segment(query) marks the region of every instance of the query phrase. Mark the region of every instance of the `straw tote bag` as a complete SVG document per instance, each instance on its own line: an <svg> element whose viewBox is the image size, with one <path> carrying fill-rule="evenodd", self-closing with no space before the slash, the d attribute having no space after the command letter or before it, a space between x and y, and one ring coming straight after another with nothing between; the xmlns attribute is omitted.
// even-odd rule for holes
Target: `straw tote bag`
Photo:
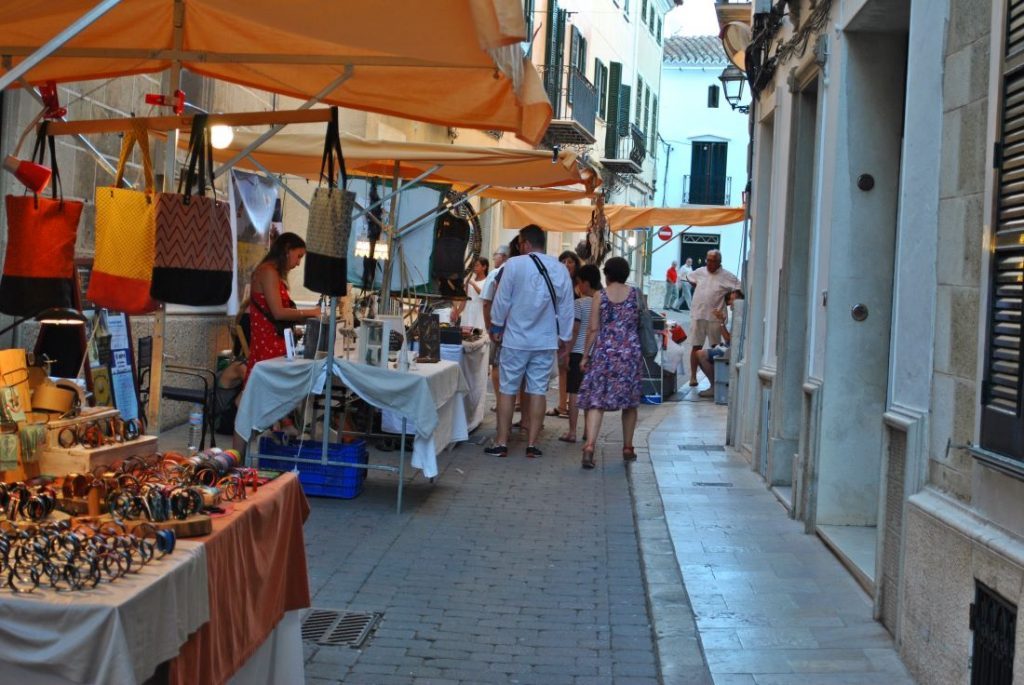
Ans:
<svg viewBox="0 0 1024 685"><path fill-rule="evenodd" d="M355 193L347 191L347 176L341 144L337 108L333 107L326 135L321 170L321 183L326 177L327 187L320 186L316 189L310 205L306 240L307 250L304 275L304 286L312 291L332 296L340 296L346 294L347 280L347 255L354 203L356 197ZM336 184L336 166L342 182L340 188Z"/></svg>
<svg viewBox="0 0 1024 685"><path fill-rule="evenodd" d="M86 297L99 306L133 315L144 314L158 309L159 304L149 296L154 260L156 201L153 190L153 177L147 130L143 124L136 121L124 136L114 186L96 188L95 257ZM125 165L135 143L139 144L142 159L145 190L139 191L122 188Z"/></svg>
<svg viewBox="0 0 1024 685"><path fill-rule="evenodd" d="M33 159L43 165L47 143L50 151L50 166L52 173L51 198L41 198L37 194L17 196L9 194L5 199L8 224L8 239L0 289L0 312L15 316L32 316L49 307L74 307L74 268L73 263L77 229L83 209L82 201L64 199L55 150L54 138L45 134L46 121L40 127Z"/></svg>
<svg viewBox="0 0 1024 685"><path fill-rule="evenodd" d="M157 198L154 266L150 294L154 299L169 303L196 306L209 306L223 304L229 299L232 289L232 240L229 211L227 203L205 195L207 183L213 188L212 144L206 115L197 115L193 118L187 171L179 181L178 193L160 193Z"/></svg>

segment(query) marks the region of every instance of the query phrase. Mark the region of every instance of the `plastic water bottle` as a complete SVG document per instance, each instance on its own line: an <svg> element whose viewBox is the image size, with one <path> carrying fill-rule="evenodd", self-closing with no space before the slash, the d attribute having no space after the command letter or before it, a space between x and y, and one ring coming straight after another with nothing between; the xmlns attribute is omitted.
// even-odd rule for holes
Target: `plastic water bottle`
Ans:
<svg viewBox="0 0 1024 685"><path fill-rule="evenodd" d="M203 407L197 403L193 408L189 415L189 420L188 443L187 447L190 454L195 454L199 449L202 434L203 416Z"/></svg>

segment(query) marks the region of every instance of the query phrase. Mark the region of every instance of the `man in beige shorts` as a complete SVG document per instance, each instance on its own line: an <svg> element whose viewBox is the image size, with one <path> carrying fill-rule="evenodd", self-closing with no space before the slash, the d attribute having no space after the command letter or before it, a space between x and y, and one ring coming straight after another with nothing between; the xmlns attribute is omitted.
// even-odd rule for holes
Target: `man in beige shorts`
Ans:
<svg viewBox="0 0 1024 685"><path fill-rule="evenodd" d="M725 298L730 292L741 288L741 283L735 275L721 267L721 254L719 250L710 250L706 257L706 266L685 274L684 278L695 286L691 306L691 332L688 337L692 344L690 358L690 387L697 387L697 351L703 347L706 341L713 347L721 342L721 324L714 312L724 306Z"/></svg>

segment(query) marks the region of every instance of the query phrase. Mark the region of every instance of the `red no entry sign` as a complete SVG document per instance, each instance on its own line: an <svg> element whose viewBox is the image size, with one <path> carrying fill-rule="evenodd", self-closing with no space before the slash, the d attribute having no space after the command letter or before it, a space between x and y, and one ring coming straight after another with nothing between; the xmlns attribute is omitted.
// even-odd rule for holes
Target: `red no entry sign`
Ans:
<svg viewBox="0 0 1024 685"><path fill-rule="evenodd" d="M666 241L670 240L673 236L673 232L670 226L661 226L658 231L658 236L661 240Z"/></svg>

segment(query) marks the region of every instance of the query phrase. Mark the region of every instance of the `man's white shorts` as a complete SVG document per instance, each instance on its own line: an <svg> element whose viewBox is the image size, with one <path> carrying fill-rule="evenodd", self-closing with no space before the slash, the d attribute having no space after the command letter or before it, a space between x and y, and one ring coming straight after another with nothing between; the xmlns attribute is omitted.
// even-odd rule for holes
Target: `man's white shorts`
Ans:
<svg viewBox="0 0 1024 685"><path fill-rule="evenodd" d="M512 395L518 394L524 375L526 379L526 393L534 395L543 395L547 392L556 354L555 350L525 350L513 349L502 346L499 362L499 386L501 394Z"/></svg>
<svg viewBox="0 0 1024 685"><path fill-rule="evenodd" d="M707 340L712 346L717 345L721 342L721 324L717 321L697 319L694 323L689 338L689 340L694 347L702 347Z"/></svg>

